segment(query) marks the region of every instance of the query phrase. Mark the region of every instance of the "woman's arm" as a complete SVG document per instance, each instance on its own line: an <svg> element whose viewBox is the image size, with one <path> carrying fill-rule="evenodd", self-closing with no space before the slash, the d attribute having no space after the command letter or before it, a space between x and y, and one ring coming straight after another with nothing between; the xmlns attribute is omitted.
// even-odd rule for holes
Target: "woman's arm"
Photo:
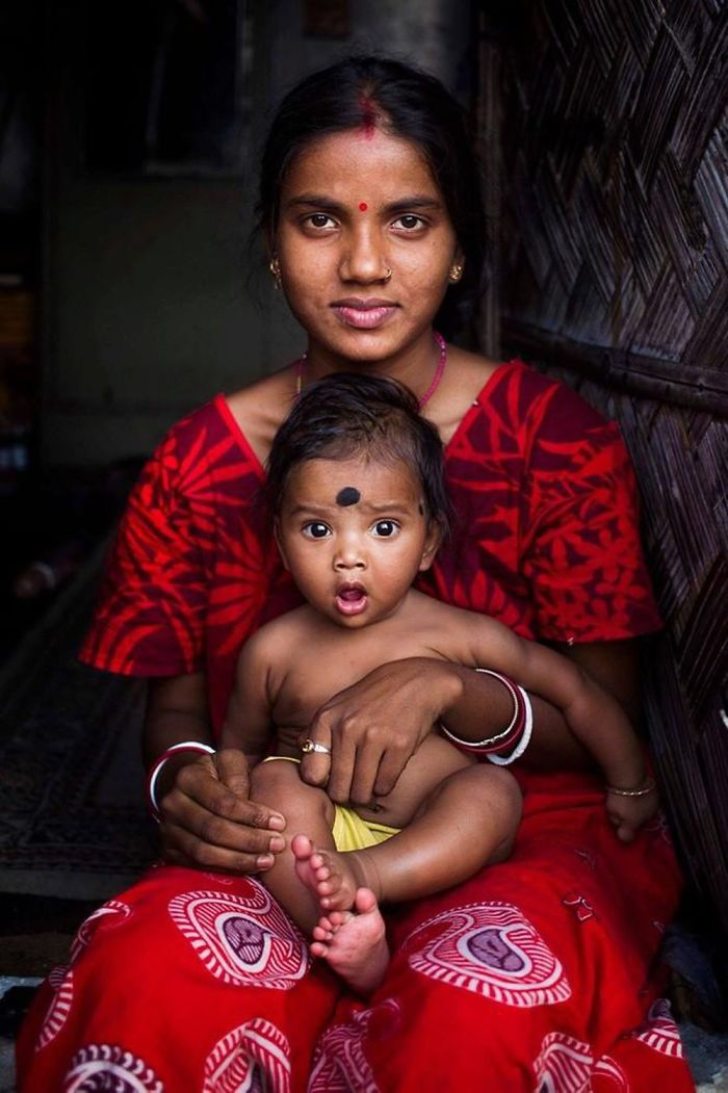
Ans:
<svg viewBox="0 0 728 1093"><path fill-rule="evenodd" d="M539 695L562 711L571 730L597 761L609 785L631 791L640 789L645 784L646 772L644 753L624 705L630 697L627 681L622 688L619 699L597 681L576 657L568 658L558 651L538 642L523 639L497 620L484 616L450 612L447 617L450 623L449 642L456 651L464 641L465 647L456 658L509 676L528 691ZM616 660L611 674L603 659L595 658L592 650L591 659L588 654L582 659L602 674L603 678L614 686L617 666Z"/></svg>
<svg viewBox="0 0 728 1093"><path fill-rule="evenodd" d="M157 783L157 796L161 815L160 832L164 858L170 862L201 868L249 873L271 868L275 854L285 847L280 833L285 825L284 817L266 807L249 801L248 763L242 752L236 749L223 749L210 756L181 751L165 761ZM173 744L191 740L211 743L205 685L202 673L150 681L145 730L144 753L149 764Z"/></svg>
<svg viewBox="0 0 728 1093"><path fill-rule="evenodd" d="M309 754L302 758L302 777L311 784L327 784L327 792L333 801L365 804L390 792L408 760L437 723L442 723L462 738L475 741L501 730L512 715L512 701L498 680L450 662L428 658L408 658L383 665L333 697L319 709L310 727L309 737L332 750L331 756ZM585 749L578 744L559 711L537 697L534 701L534 733L527 753L529 763L540 769L584 769L591 761Z"/></svg>
<svg viewBox="0 0 728 1093"><path fill-rule="evenodd" d="M491 677L450 662L414 657L382 666L323 704L312 724L310 738L332 748L332 757L310 754L302 758L302 777L314 785L328 782L327 791L334 801L362 803L390 792L409 758L438 721L464 739L476 741L501 730L512 716L512 702L503 685ZM639 716L638 641L633 640L561 646L558 650L579 665L619 701L636 722ZM531 695L535 723L530 743L519 764L540 771L594 769L594 759L570 730L561 711L540 697Z"/></svg>

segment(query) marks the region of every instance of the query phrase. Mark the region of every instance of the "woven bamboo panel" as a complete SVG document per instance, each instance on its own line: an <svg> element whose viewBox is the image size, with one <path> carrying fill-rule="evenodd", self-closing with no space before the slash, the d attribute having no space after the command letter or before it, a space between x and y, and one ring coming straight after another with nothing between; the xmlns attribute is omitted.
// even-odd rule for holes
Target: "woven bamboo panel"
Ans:
<svg viewBox="0 0 728 1093"><path fill-rule="evenodd" d="M481 89L493 88L493 42L497 44L500 85L500 132L483 133L486 169L497 141L501 143L497 285L489 290L501 299L501 352L515 349L568 380L593 404L619 420L634 459L643 495L646 542L666 630L647 667L649 730L668 809L690 879L713 929L728 937L728 387L728 2L719 0L536 0L520 7L520 22L497 25L483 4L484 47L481 51ZM493 345L492 322L484 332ZM722 976L728 983L728 954Z"/></svg>

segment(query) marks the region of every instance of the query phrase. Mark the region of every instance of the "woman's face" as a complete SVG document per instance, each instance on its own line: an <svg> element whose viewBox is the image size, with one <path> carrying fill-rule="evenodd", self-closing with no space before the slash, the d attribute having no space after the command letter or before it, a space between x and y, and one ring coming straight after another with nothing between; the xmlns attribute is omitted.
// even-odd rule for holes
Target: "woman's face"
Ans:
<svg viewBox="0 0 728 1093"><path fill-rule="evenodd" d="M292 311L309 335L311 358L334 364L386 360L426 345L431 354L431 324L446 291L451 270L461 254L443 197L419 148L407 141L370 128L326 136L304 148L293 161L282 186L279 223L273 243L280 264L283 287Z"/></svg>

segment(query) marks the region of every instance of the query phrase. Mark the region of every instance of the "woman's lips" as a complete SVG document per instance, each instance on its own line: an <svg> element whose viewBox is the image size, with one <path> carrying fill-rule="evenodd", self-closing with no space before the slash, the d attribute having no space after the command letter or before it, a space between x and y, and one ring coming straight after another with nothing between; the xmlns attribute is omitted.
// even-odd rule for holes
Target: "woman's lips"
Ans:
<svg viewBox="0 0 728 1093"><path fill-rule="evenodd" d="M388 301L371 300L345 299L334 303L332 307L337 316L345 325L358 329L375 329L384 323L395 313L397 305Z"/></svg>

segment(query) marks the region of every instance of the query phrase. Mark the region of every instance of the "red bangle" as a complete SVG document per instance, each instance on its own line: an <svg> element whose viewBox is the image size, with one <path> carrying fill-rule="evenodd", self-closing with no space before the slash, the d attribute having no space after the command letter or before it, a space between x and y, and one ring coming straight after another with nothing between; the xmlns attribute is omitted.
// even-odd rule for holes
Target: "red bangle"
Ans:
<svg viewBox="0 0 728 1093"><path fill-rule="evenodd" d="M462 750L475 754L488 755L493 753L508 752L522 737L530 717L530 704L524 690L507 676L489 669L475 668L477 672L488 675L496 679L507 689L514 705L513 714L507 726L496 734L478 741L469 741L458 737L442 725L442 733Z"/></svg>
<svg viewBox="0 0 728 1093"><path fill-rule="evenodd" d="M159 822L161 818L156 795L156 784L164 764L175 754L182 751L196 752L202 754L214 754L215 750L211 745L198 741L184 741L171 746L158 757L150 769L147 780L147 802L152 818Z"/></svg>

